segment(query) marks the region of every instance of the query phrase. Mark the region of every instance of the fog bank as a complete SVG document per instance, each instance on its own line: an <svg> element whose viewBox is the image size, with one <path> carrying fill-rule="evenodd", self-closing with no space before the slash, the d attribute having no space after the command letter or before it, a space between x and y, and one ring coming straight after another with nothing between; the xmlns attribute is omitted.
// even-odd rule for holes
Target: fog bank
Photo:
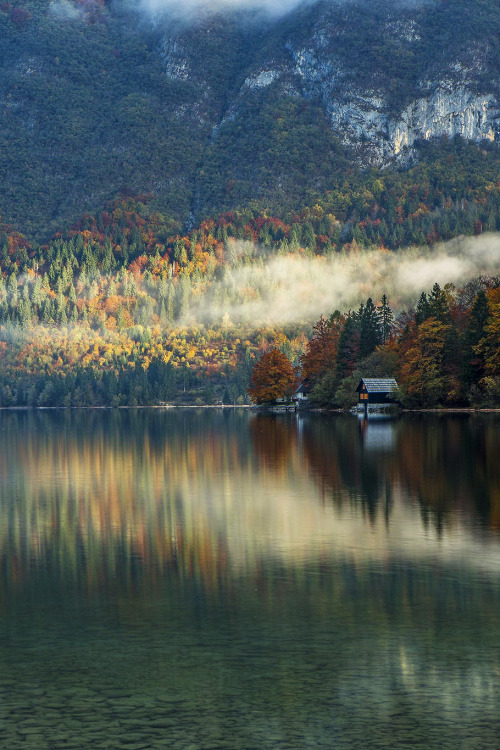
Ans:
<svg viewBox="0 0 500 750"><path fill-rule="evenodd" d="M178 17L188 19L220 12L237 10L260 11L264 12L271 16L281 16L306 3L310 4L316 0L139 0L140 7L149 13L156 14L165 12Z"/></svg>
<svg viewBox="0 0 500 750"><path fill-rule="evenodd" d="M193 299L185 322L215 323L223 320L257 326L311 322L338 309L344 311L355 308L370 296L377 302L385 292L394 310L414 304L421 292L430 290L436 281L442 286L451 283L458 287L475 277L482 275L500 275L500 234L490 234L475 238L462 238L430 249L414 249L397 252L378 250L340 254L328 257L274 256L264 256L261 251L259 260L227 268L223 279L213 283L208 291L200 297ZM232 243L234 253L240 249L244 257L260 252L256 247L237 242Z"/></svg>

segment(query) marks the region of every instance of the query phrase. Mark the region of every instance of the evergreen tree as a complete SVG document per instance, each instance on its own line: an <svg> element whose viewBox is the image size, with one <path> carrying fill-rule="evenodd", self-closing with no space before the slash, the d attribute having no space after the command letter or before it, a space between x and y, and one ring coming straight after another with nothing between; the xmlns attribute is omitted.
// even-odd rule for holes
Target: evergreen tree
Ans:
<svg viewBox="0 0 500 750"><path fill-rule="evenodd" d="M485 328L490 315L490 310L488 300L485 293L482 289L477 295L471 310L469 320L463 338L463 357L462 380L464 386L468 392L472 385L477 385L484 375L484 358L481 354L476 352L475 349L485 334Z"/></svg>
<svg viewBox="0 0 500 750"><path fill-rule="evenodd" d="M338 348L335 371L337 384L345 377L351 374L355 369L359 354L360 336L359 321L357 313L349 312L345 318L345 322L339 337Z"/></svg>
<svg viewBox="0 0 500 750"><path fill-rule="evenodd" d="M380 318L377 309L374 304L372 299L368 298L366 304L361 306L358 313L359 327L359 351L358 358L363 359L373 352L377 346L382 342L382 335Z"/></svg>
<svg viewBox="0 0 500 750"><path fill-rule="evenodd" d="M16 274L12 272L9 278L8 283L8 290L10 298L12 304L16 304L17 302L18 282Z"/></svg>
<svg viewBox="0 0 500 750"><path fill-rule="evenodd" d="M316 239L313 226L312 226L311 222L306 222L303 227L302 234L302 242L304 247L309 249L314 250L316 246Z"/></svg>
<svg viewBox="0 0 500 750"><path fill-rule="evenodd" d="M291 228L290 233L290 249L293 251L297 250L300 246L301 238L301 228L300 224L294 223Z"/></svg>
<svg viewBox="0 0 500 750"><path fill-rule="evenodd" d="M386 294L383 294L381 303L378 307L378 310L380 322L381 340L383 344L390 340L394 327L394 315L388 301Z"/></svg>
<svg viewBox="0 0 500 750"><path fill-rule="evenodd" d="M443 323L448 323L450 318L450 314L448 298L446 292L441 288L439 284L435 283L428 298L429 316Z"/></svg>
<svg viewBox="0 0 500 750"><path fill-rule="evenodd" d="M420 325L426 320L430 317L430 307L426 292L422 292L418 301L416 308L415 318L415 322Z"/></svg>
<svg viewBox="0 0 500 750"><path fill-rule="evenodd" d="M176 291L176 318L181 319L188 313L191 291L191 286L188 277L184 275L182 275Z"/></svg>

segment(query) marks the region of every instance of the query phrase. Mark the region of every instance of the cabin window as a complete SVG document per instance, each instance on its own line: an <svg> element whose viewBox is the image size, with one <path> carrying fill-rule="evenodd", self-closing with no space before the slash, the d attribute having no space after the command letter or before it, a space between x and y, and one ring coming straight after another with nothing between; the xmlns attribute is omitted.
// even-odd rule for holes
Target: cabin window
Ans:
<svg viewBox="0 0 500 750"><path fill-rule="evenodd" d="M363 400L368 400L368 394L362 392L360 395L360 399Z"/></svg>

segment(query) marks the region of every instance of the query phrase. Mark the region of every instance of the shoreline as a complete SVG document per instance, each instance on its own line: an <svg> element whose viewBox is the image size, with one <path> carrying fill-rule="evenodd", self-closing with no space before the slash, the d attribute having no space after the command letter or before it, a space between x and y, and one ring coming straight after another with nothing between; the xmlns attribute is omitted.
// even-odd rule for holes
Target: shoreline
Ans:
<svg viewBox="0 0 500 750"><path fill-rule="evenodd" d="M113 406L109 405L97 406L0 406L0 411L61 411L84 410L124 410L151 409L158 410L191 409L223 410L227 409L238 410L251 410L272 413L276 407L266 407L250 404L235 405L229 404L155 404L157 405ZM409 409L399 409L398 414L416 414L421 413L444 414L457 414L500 413L500 408L486 407L477 408L471 407L435 407L433 408ZM305 408L294 410L290 407L287 409L283 408L282 413L306 414L351 414L350 409L320 408Z"/></svg>

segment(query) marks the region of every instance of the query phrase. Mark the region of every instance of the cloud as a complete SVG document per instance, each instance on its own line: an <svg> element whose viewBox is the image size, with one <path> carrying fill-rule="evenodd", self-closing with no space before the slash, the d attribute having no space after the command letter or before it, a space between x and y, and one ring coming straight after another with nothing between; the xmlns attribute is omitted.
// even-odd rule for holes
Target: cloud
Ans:
<svg viewBox="0 0 500 750"><path fill-rule="evenodd" d="M227 270L223 280L214 283L205 295L194 299L185 322L214 323L223 320L256 326L314 322L322 314L328 315L336 309L343 311L356 308L370 296L376 301L386 292L392 306L396 310L415 303L421 291L429 291L436 282L442 286L451 283L458 287L475 277L482 275L500 275L500 234L491 234L480 237L456 240L433 249L411 249L397 253L381 250L307 258L295 255L265 257L261 254L260 262L237 264ZM236 257L254 257L261 251L250 243L229 242L229 251Z"/></svg>

